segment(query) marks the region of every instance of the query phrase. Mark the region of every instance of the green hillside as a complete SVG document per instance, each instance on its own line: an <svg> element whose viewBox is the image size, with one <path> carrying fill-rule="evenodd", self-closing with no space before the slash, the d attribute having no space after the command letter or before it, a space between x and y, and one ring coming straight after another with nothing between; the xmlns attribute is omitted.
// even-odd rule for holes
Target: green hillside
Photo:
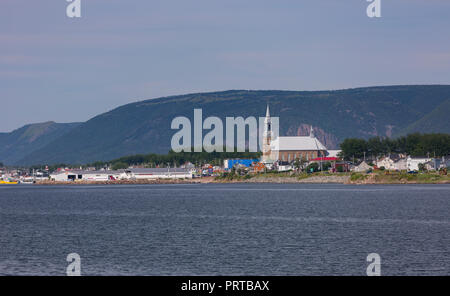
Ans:
<svg viewBox="0 0 450 296"><path fill-rule="evenodd" d="M203 108L203 118L209 116L217 116L223 118L227 116L265 116L266 103L270 104L272 116L280 116L280 135L298 135L307 134L309 125L314 125L316 136L329 148L337 148L340 141L346 138L368 138L374 136L393 136L403 133L407 128L409 132L415 131L430 132L438 129L442 132L450 133L447 114L449 110L450 86L437 86L396 86L363 88L342 90L305 92L299 91L256 91L236 90L220 92L194 94L147 100L125 105L103 114L97 116L73 129L45 146L23 157L18 163L24 164L79 163L113 159L126 155L153 153L166 153L170 148L170 140L175 131L170 129L171 120L177 116L185 116L193 119L193 108ZM428 126L421 125L420 120L426 121Z"/></svg>
<svg viewBox="0 0 450 296"><path fill-rule="evenodd" d="M13 164L25 156L35 151L44 147L79 125L79 123L69 123L65 124L52 122L44 122L46 123L30 124L9 133L0 133L0 161L6 164Z"/></svg>
<svg viewBox="0 0 450 296"><path fill-rule="evenodd" d="M400 135L404 135L415 132L426 133L448 133L450 125L450 98L442 103L436 107L430 112L418 120L407 127L398 134Z"/></svg>

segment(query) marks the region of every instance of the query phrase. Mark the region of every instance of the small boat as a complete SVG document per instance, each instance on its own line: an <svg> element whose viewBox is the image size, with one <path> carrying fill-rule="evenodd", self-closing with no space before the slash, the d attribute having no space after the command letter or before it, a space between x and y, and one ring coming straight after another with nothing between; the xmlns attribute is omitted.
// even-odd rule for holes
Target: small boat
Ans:
<svg viewBox="0 0 450 296"><path fill-rule="evenodd" d="M18 182L16 181L8 181L0 180L0 185L4 184L5 185L18 184Z"/></svg>
<svg viewBox="0 0 450 296"><path fill-rule="evenodd" d="M24 185L31 185L36 183L34 182L36 181L32 180L24 179L26 180L21 180L20 179L19 184Z"/></svg>

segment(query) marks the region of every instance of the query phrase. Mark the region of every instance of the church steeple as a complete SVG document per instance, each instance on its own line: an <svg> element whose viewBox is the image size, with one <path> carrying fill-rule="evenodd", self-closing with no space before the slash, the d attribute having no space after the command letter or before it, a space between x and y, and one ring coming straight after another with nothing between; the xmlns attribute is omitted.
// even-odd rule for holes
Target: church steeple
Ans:
<svg viewBox="0 0 450 296"><path fill-rule="evenodd" d="M271 131L272 129L271 124L271 120L269 106L267 103L266 116L264 122L264 133L265 137L269 137L269 140L271 137Z"/></svg>
<svg viewBox="0 0 450 296"><path fill-rule="evenodd" d="M313 129L313 127L311 124L310 131L310 137L313 138L315 137Z"/></svg>
<svg viewBox="0 0 450 296"><path fill-rule="evenodd" d="M264 122L263 143L263 155L262 159L264 163L265 162L269 161L271 153L272 132L272 124L270 114L269 106L267 103L266 116Z"/></svg>

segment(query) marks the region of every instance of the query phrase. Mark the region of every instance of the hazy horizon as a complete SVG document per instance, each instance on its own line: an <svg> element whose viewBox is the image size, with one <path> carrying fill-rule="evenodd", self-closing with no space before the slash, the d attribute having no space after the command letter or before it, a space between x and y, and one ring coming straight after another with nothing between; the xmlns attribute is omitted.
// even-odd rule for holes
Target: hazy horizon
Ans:
<svg viewBox="0 0 450 296"><path fill-rule="evenodd" d="M31 2L23 0L5 0L0 3L0 79L2 115L0 122L0 132L10 132L26 124L51 121L60 122L81 122L125 104L143 100L193 93L223 91L234 89L259 90L313 91L396 85L450 85L450 40L445 32L450 26L450 1L432 0L382 0L382 18L371 19L366 16L366 8L369 3L364 0L350 0L343 3L330 0L303 2L288 0L274 2L250 0L245 2L234 0L223 2L207 0L189 1L137 1L132 4L118 0L82 0L82 18L70 19L64 13L69 2L44 0Z"/></svg>

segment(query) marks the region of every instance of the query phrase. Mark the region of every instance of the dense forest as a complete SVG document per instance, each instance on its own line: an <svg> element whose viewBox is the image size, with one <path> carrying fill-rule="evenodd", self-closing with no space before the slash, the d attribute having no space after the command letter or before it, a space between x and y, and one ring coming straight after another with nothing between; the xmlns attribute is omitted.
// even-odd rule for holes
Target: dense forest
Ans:
<svg viewBox="0 0 450 296"><path fill-rule="evenodd" d="M350 138L343 141L340 146L342 152L341 154L345 159L350 160L354 158L360 159L364 157L364 155L369 158L391 154L405 154L417 157L421 156L440 157L450 155L450 134L426 134L414 133L408 135L392 139L390 138L374 137L367 140L355 138Z"/></svg>

